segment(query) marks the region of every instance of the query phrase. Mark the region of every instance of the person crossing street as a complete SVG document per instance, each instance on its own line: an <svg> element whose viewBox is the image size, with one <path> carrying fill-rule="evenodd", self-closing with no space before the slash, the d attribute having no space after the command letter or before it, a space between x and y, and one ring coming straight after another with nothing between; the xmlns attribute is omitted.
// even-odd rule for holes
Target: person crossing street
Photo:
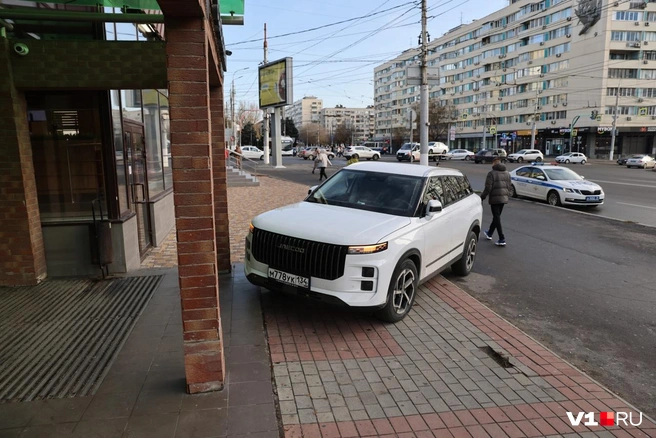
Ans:
<svg viewBox="0 0 656 438"><path fill-rule="evenodd" d="M489 202L493 218L490 227L483 232L487 240L492 240L495 231L497 231L499 238L494 244L498 246L505 246L506 242L501 223L501 217L504 207L509 201L510 188L512 184L510 175L505 166L501 162L500 158L494 158L493 163L492 170L487 174L484 191L480 195L482 201L489 197Z"/></svg>

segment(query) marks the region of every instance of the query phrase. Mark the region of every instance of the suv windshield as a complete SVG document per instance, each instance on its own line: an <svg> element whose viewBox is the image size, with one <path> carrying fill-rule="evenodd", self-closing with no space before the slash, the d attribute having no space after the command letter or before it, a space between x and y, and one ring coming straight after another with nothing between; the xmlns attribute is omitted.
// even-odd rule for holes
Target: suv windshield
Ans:
<svg viewBox="0 0 656 438"><path fill-rule="evenodd" d="M422 189L424 181L422 177L343 169L337 173L309 195L305 201L358 209L393 215L412 217L415 213Z"/></svg>
<svg viewBox="0 0 656 438"><path fill-rule="evenodd" d="M524 154L528 152L528 150L523 150L525 149L521 150L520 150L515 153L517 154Z"/></svg>
<svg viewBox="0 0 656 438"><path fill-rule="evenodd" d="M581 176L569 169L564 167L562 168L555 168L543 169L551 180L582 180Z"/></svg>
<svg viewBox="0 0 656 438"><path fill-rule="evenodd" d="M410 143L406 143L401 146L400 150L408 150L412 148L412 145Z"/></svg>

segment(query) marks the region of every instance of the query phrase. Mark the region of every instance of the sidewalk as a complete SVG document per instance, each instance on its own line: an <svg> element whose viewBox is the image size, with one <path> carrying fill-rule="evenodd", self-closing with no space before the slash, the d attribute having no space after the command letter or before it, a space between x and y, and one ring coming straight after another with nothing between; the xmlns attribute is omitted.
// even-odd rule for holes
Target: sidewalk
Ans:
<svg viewBox="0 0 656 438"><path fill-rule="evenodd" d="M644 417L640 427L571 426L566 413L593 412L598 421L600 412L631 411L635 423L638 419L635 409L616 397L441 276L421 286L412 312L398 324L384 324L363 313L329 307L312 301L270 293L253 286L244 279L242 264L236 263L232 274L220 277L221 309L228 371L224 391L198 395L185 395L180 302L175 269L143 269L143 275L165 275L100 387L94 396L0 405L0 437L308 437L530 437L553 436L580 437L656 437L656 424ZM266 177L259 188L230 188L230 220L236 231L233 244L240 245L241 232L245 235L250 217L274 205L295 202L306 194L306 187ZM171 263L171 247L151 256L150 266Z"/></svg>

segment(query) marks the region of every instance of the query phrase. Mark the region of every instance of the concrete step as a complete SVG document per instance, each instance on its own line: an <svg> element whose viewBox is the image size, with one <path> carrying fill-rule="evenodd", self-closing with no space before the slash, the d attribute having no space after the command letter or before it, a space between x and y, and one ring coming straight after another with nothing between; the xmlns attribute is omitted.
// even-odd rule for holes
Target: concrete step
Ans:
<svg viewBox="0 0 656 438"><path fill-rule="evenodd" d="M244 170L240 170L235 168L231 166L227 166L227 183L228 187L249 186L259 186L259 180L254 176Z"/></svg>

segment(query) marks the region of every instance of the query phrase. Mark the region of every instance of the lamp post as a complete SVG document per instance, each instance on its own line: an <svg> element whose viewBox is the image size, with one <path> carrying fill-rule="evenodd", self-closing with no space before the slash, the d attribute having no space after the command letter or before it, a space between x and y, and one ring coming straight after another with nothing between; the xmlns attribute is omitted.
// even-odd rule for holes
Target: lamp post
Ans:
<svg viewBox="0 0 656 438"><path fill-rule="evenodd" d="M573 138L574 127L580 116L576 116L570 125L570 139L569 150L570 154L572 152Z"/></svg>
<svg viewBox="0 0 656 438"><path fill-rule="evenodd" d="M237 140L235 128L235 86L234 84L235 80L235 76L238 72L249 69L251 67L244 67L246 68L239 69L234 72L232 76L231 97L231 124L232 136L234 140L232 142L232 149L234 149Z"/></svg>

